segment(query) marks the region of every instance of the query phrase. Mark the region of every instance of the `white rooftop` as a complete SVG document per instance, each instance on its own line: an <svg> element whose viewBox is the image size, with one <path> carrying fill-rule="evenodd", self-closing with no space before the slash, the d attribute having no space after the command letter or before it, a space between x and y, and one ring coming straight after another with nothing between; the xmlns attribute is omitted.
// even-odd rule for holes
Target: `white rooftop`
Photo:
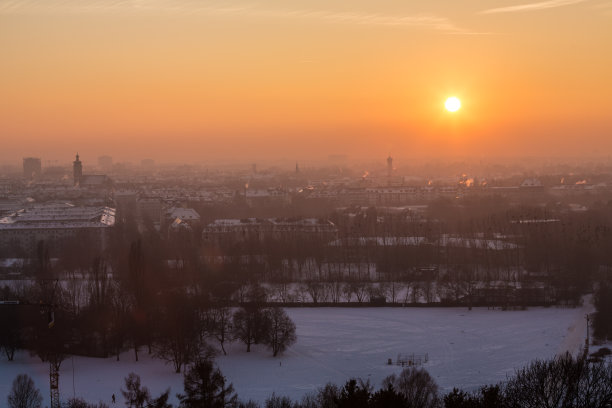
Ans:
<svg viewBox="0 0 612 408"><path fill-rule="evenodd" d="M0 218L0 230L21 229L60 228L108 227L115 225L115 209L107 207L76 207L69 204L51 204L49 205L39 205L19 210L5 217Z"/></svg>

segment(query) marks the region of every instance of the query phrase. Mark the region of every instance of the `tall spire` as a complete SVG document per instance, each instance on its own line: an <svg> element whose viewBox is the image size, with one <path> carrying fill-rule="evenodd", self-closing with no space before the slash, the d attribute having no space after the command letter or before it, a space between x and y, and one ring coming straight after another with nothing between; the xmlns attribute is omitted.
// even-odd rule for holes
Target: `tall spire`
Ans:
<svg viewBox="0 0 612 408"><path fill-rule="evenodd" d="M79 159L79 155L77 151L76 158L76 159L73 163L73 172L74 184L75 186L79 185L82 177L82 163Z"/></svg>
<svg viewBox="0 0 612 408"><path fill-rule="evenodd" d="M387 184L390 185L391 185L393 173L393 159L389 153L389 155L387 159Z"/></svg>

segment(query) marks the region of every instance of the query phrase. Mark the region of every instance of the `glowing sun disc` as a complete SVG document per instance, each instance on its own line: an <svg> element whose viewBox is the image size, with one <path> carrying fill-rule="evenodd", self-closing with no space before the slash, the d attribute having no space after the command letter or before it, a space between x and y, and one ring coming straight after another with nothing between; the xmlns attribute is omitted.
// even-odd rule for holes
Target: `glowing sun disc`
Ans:
<svg viewBox="0 0 612 408"><path fill-rule="evenodd" d="M450 112L454 112L458 111L461 107L461 101L456 97L449 97L445 102L445 108Z"/></svg>

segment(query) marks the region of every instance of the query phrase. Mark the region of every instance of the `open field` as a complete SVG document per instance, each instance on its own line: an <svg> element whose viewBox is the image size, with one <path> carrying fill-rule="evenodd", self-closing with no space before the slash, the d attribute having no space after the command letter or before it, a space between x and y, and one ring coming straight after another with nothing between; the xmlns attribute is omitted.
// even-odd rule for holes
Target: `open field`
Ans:
<svg viewBox="0 0 612 408"><path fill-rule="evenodd" d="M369 379L376 388L385 376L401 371L401 367L386 365L389 358L395 360L398 354L428 354L430 360L424 365L445 392L455 386L468 389L503 380L516 369L536 358L550 357L567 350L575 354L580 348L585 337L584 314L592 310L592 306L586 301L582 309L535 308L524 311L505 311L477 308L470 311L464 308L308 308L286 309L297 326L298 342L283 355L275 358L262 346L255 346L254 351L248 354L240 343L234 343L228 348L229 356L218 356L217 362L227 379L232 382L241 399L263 400L274 392L296 398L330 381L341 384L351 377ZM182 390L182 375L174 374L172 368L141 353L141 362L134 362L132 352L121 355L121 361L80 357L70 358L62 364L60 383L61 399L67 399L75 393L92 402L103 400L109 403L113 392L117 397L117 406L124 406L119 391L128 372L138 373L155 396L171 386L173 396ZM48 366L21 351L12 363L0 359L0 404L4 403L13 378L20 373L27 373L33 377L48 404Z"/></svg>

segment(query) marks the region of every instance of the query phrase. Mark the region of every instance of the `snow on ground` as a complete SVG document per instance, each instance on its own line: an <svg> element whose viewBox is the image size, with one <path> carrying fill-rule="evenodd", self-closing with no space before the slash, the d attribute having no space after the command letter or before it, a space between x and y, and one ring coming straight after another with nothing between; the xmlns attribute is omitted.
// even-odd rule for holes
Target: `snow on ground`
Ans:
<svg viewBox="0 0 612 408"><path fill-rule="evenodd" d="M274 358L264 346L255 346L253 353L246 353L243 345L235 343L228 348L228 356L217 356L217 363L242 400L252 399L262 402L274 392L278 395L287 395L296 399L330 381L340 385L353 376L368 379L377 388L385 376L402 371L402 367L386 365L389 358L395 360L398 354L428 354L430 360L425 366L445 392L455 387L468 389L505 380L513 372L536 358L549 358L567 349L575 355L583 344L585 332L580 325L591 305L587 301L582 308L534 308L524 311L505 311L476 308L470 311L464 308L298 308L286 310L297 326L298 342L280 357ZM72 398L73 392L91 402L106 401L109 405L113 392L117 398L117 406L124 406L120 391L125 376L130 372L136 372L155 397L171 386L174 403L176 393L182 391L182 375L173 373L172 367L149 357L143 349L140 362L135 363L133 353L125 352L118 363L115 358L101 359L81 357L70 358L61 365L60 390L62 399ZM48 365L20 351L13 362L0 359L0 405L4 404L13 379L19 372L31 375L43 394L45 404L49 404Z"/></svg>

